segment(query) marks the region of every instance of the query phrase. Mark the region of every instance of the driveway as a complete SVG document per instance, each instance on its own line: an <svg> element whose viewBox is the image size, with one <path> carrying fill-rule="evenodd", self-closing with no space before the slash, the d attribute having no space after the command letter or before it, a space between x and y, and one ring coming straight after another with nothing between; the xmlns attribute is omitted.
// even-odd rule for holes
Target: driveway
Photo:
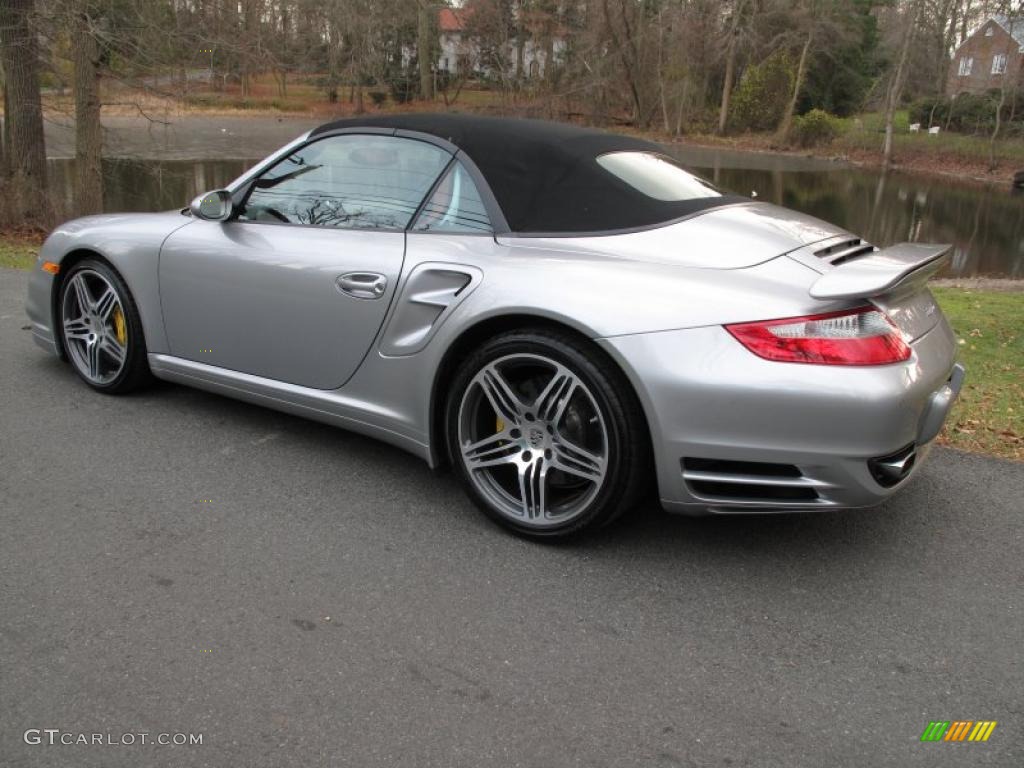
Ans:
<svg viewBox="0 0 1024 768"><path fill-rule="evenodd" d="M1024 546L1024 466L937 448L911 488L879 509L850 513L696 519L672 518L650 505L601 535L571 546L538 545L513 538L487 522L461 494L451 476L436 476L412 456L356 435L182 387L161 384L137 396L114 398L95 394L32 343L22 308L27 274L0 270L0 764L7 766L359 766L538 766L1018 766L1024 764ZM202 745L80 744L25 744L28 728L121 741L125 734L202 734ZM988 743L920 743L930 720L998 720Z"/></svg>

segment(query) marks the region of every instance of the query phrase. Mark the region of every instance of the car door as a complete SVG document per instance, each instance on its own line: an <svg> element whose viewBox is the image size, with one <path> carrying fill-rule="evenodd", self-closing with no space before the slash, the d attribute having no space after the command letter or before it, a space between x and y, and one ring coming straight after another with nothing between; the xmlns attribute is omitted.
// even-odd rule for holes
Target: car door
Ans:
<svg viewBox="0 0 1024 768"><path fill-rule="evenodd" d="M236 218L227 222L195 221L171 234L162 247L159 268L161 303L170 351L174 356L320 390L340 387L358 368L383 322L401 273L405 249L405 229L451 155L433 144L408 138L368 134L342 134L323 138L301 147L257 177Z"/></svg>

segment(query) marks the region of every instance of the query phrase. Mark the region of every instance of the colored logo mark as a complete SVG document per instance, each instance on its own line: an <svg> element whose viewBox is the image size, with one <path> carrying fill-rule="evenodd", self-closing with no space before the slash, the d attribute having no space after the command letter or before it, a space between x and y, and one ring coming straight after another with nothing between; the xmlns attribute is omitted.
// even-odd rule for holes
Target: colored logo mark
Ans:
<svg viewBox="0 0 1024 768"><path fill-rule="evenodd" d="M988 741L998 721L931 721L925 729L920 738L921 742L954 741L984 742Z"/></svg>

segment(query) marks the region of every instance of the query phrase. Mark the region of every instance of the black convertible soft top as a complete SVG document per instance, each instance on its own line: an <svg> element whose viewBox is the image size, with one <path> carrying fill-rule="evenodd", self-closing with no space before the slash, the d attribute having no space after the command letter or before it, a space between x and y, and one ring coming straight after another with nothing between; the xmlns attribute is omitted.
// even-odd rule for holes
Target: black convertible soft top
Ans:
<svg viewBox="0 0 1024 768"><path fill-rule="evenodd" d="M311 132L312 137L343 129L374 128L415 131L445 139L467 155L480 170L513 233L577 233L646 228L684 217L702 210L746 200L737 196L724 195L677 201L661 201L648 196L600 166L595 159L605 153L619 151L643 151L663 153L663 149L651 141L565 124L530 119L496 118L471 115L414 113L350 118L325 124Z"/></svg>

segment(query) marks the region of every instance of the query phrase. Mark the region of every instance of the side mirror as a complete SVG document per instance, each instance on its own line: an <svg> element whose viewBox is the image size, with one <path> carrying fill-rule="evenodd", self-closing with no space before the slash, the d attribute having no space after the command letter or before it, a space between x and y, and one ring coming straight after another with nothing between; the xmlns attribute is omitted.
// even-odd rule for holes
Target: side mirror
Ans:
<svg viewBox="0 0 1024 768"><path fill-rule="evenodd" d="M226 221L233 212L233 205L231 193L226 190L216 190L196 197L190 204L190 212L198 218L211 221Z"/></svg>

